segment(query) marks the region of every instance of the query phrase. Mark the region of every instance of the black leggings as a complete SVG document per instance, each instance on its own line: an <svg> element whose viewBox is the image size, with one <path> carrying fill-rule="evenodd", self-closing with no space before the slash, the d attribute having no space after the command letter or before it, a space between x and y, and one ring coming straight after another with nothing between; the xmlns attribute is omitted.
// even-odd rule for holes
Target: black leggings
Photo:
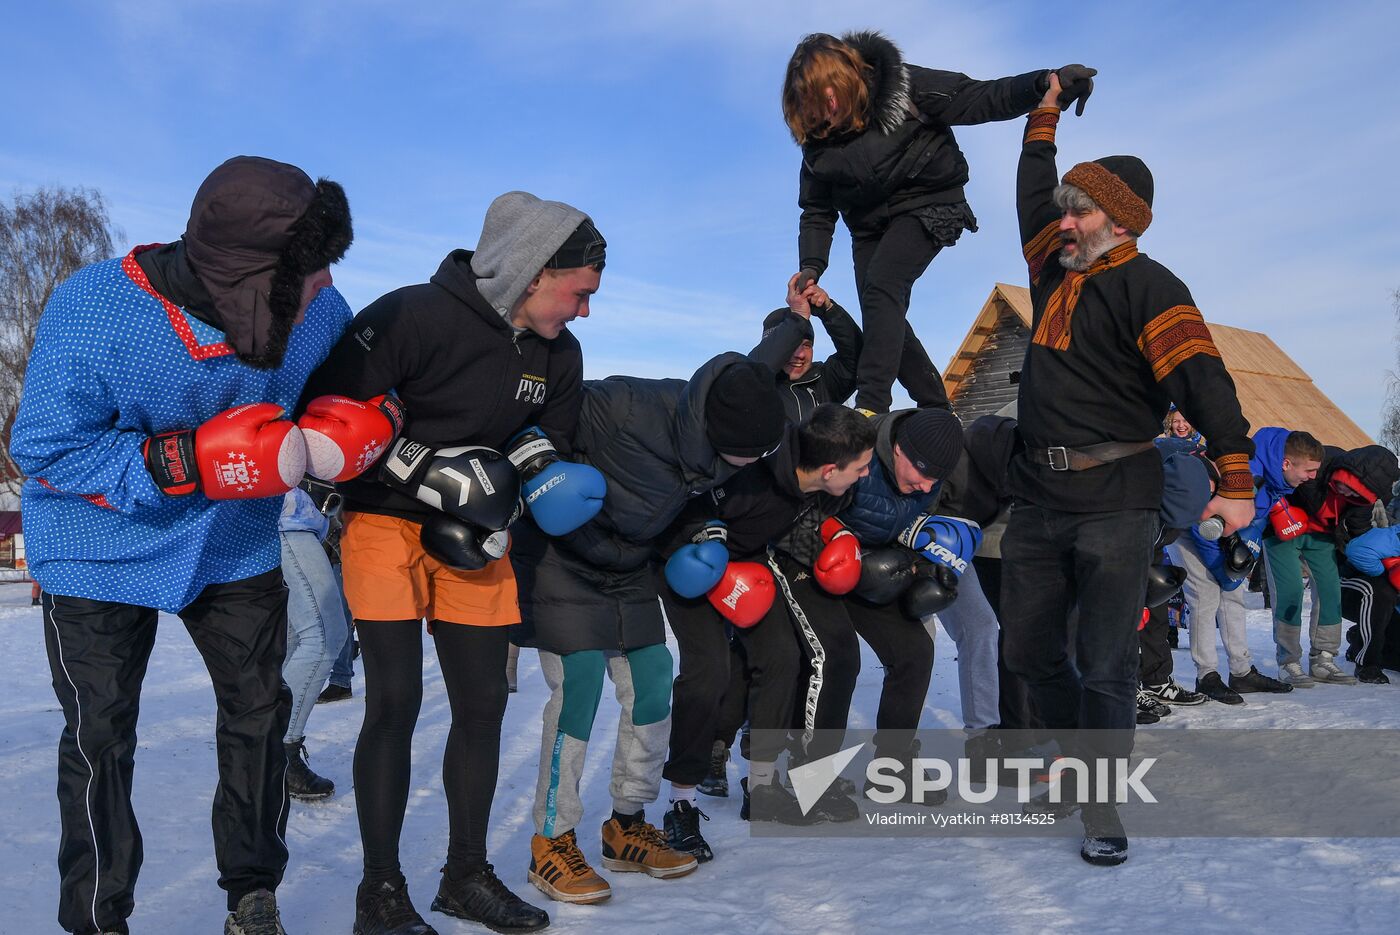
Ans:
<svg viewBox="0 0 1400 935"><path fill-rule="evenodd" d="M365 879L373 883L395 878L400 872L398 847L410 785L412 736L422 702L423 668L422 625L420 621L357 621L366 691L366 710L354 757L353 775L364 856ZM497 777L501 727L507 696L505 672L509 628L434 622L433 636L453 718L443 761L443 783L448 805L448 870L456 878L480 869L486 863L486 836Z"/></svg>

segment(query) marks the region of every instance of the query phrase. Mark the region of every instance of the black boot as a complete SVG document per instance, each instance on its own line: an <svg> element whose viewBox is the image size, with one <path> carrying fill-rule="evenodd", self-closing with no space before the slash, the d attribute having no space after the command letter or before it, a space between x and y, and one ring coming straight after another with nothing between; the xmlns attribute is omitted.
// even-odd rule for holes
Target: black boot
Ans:
<svg viewBox="0 0 1400 935"><path fill-rule="evenodd" d="M713 851L700 832L699 823L701 819L708 821L708 816L691 802L681 800L673 803L664 818L664 829L668 845L675 851L693 856L699 862L706 862L713 859Z"/></svg>
<svg viewBox="0 0 1400 935"><path fill-rule="evenodd" d="M1355 674L1358 681L1362 683L1375 684L1389 684L1390 680L1384 673L1380 666L1372 665L1356 665Z"/></svg>
<svg viewBox="0 0 1400 935"><path fill-rule="evenodd" d="M405 879L400 875L394 880L385 881L372 885L364 881L359 885L356 895L356 914L352 935L438 935L437 931L423 920L414 908L408 894Z"/></svg>
<svg viewBox="0 0 1400 935"><path fill-rule="evenodd" d="M1086 862L1101 866L1115 866L1127 860L1128 840L1115 806L1095 804L1084 806L1082 813L1085 831L1081 849L1081 856Z"/></svg>
<svg viewBox="0 0 1400 935"><path fill-rule="evenodd" d="M804 814L795 796L779 783L759 784L750 789L746 778L740 781L744 792L744 805L741 811L741 819L756 821L773 821L785 825L803 826L821 823L825 818L814 809Z"/></svg>
<svg viewBox="0 0 1400 935"><path fill-rule="evenodd" d="M292 743L284 743L288 764L286 779L288 792L292 797L305 800L325 799L334 793L336 787L333 781L317 774L310 769L303 741Z"/></svg>
<svg viewBox="0 0 1400 935"><path fill-rule="evenodd" d="M316 701L317 704L328 703L348 699L352 697L352 689L348 686L343 686L330 682L322 691L319 695Z"/></svg>
<svg viewBox="0 0 1400 935"><path fill-rule="evenodd" d="M484 868L459 879L452 876L444 866L439 891L431 906L434 911L480 923L494 932L503 933L533 932L547 927L551 920L546 912L522 900L499 880L490 864L486 864Z"/></svg>
<svg viewBox="0 0 1400 935"><path fill-rule="evenodd" d="M729 786L727 778L726 765L729 758L729 751L723 740L716 740L712 747L709 773L697 786L698 791L709 796L720 797L727 797L729 793Z"/></svg>
<svg viewBox="0 0 1400 935"><path fill-rule="evenodd" d="M1248 672L1240 676L1231 675L1229 682L1230 688L1238 693L1260 692L1269 693L1285 693L1293 691L1293 685L1262 674L1252 665Z"/></svg>

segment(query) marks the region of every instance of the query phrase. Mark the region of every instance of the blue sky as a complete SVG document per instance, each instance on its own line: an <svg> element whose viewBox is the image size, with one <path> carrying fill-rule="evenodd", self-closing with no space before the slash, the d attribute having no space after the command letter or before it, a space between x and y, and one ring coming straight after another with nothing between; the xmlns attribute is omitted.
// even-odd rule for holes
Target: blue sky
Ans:
<svg viewBox="0 0 1400 935"><path fill-rule="evenodd" d="M989 78L1082 61L1101 70L1086 116L1060 124L1061 166L1113 152L1141 154L1156 175L1155 221L1140 245L1186 281L1208 320L1266 332L1362 427L1375 434L1389 370L1395 367L1393 292L1400 284L1400 86L1396 70L1400 12L1390 3L1123 3L745 2L326 2L53 2L8 14L0 99L0 193L52 183L100 188L129 244L173 239L182 231L193 191L211 168L234 153L269 155L341 182L349 193L358 239L334 276L354 309L398 285L425 280L450 248L474 245L487 203L516 187L572 203L593 215L609 242L609 263L590 319L576 323L590 375L684 376L713 352L749 346L796 264L798 151L786 133L778 102L783 66L802 33L878 27L900 44L911 62ZM910 316L936 363L946 363L996 280L1024 284L1015 229L1012 189L1020 120L957 131L973 171L968 195L982 228L937 258L916 288ZM847 241L840 230L824 286L855 313Z"/></svg>

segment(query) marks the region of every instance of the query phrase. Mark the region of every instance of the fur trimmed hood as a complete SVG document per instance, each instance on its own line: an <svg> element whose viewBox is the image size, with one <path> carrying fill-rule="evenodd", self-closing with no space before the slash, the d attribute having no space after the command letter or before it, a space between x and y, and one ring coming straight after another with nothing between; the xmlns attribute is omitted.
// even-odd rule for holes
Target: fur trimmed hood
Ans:
<svg viewBox="0 0 1400 935"><path fill-rule="evenodd" d="M866 116L868 125L879 128L882 133L888 134L897 129L909 114L911 107L910 82L902 52L891 40L877 31L868 30L846 33L840 37L842 41L856 50L864 61L872 68L867 82L870 98L870 106Z"/></svg>

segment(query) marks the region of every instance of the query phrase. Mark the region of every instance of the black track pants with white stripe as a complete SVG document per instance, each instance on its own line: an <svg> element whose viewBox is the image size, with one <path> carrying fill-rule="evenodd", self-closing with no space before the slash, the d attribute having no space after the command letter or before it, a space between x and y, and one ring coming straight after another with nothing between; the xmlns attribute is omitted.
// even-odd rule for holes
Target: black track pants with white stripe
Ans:
<svg viewBox="0 0 1400 935"><path fill-rule="evenodd" d="M785 556L779 555L768 559L779 591L776 602L785 606L807 661L806 671L799 681L796 714L803 760L810 761L838 752L846 726L860 664L859 642L843 599L829 594L817 585L809 570Z"/></svg>
<svg viewBox="0 0 1400 935"><path fill-rule="evenodd" d="M44 632L54 689L66 719L59 745L58 794L61 818L59 923L75 933L124 931L143 854L142 838L130 803L140 691L156 635L157 612L153 609L44 593ZM286 591L279 569L241 581L208 586L180 615L210 673L217 705L216 736L219 777L212 808L215 853L230 910L245 893L278 886L287 861L284 733L289 719L292 696L280 678L287 636Z"/></svg>
<svg viewBox="0 0 1400 935"><path fill-rule="evenodd" d="M1380 666L1395 660L1385 659L1388 627L1394 626L1393 617L1397 602L1397 591L1385 576L1371 577L1354 572L1346 575L1345 570L1341 582L1341 601L1343 622L1355 625L1361 643L1356 658L1357 665Z"/></svg>

